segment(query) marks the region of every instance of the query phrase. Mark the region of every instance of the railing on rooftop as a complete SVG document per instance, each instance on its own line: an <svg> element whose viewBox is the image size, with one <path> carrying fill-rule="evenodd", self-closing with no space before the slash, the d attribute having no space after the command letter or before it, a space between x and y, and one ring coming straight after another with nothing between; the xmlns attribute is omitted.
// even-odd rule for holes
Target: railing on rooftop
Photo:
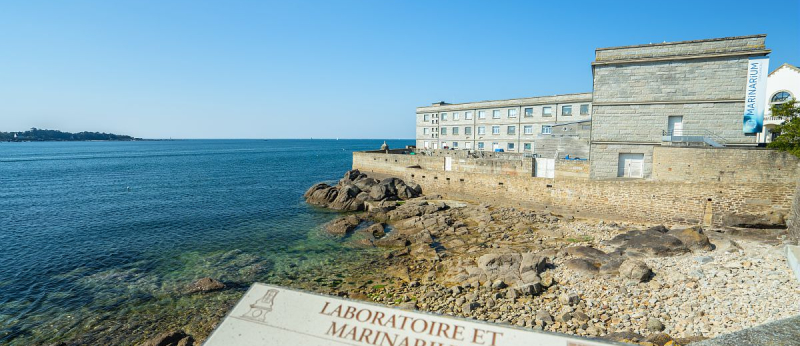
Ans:
<svg viewBox="0 0 800 346"><path fill-rule="evenodd" d="M704 143L713 147L724 147L726 143L726 139L708 130L687 130L683 129L681 130L666 130L662 131L662 142L679 143L691 144L692 143Z"/></svg>

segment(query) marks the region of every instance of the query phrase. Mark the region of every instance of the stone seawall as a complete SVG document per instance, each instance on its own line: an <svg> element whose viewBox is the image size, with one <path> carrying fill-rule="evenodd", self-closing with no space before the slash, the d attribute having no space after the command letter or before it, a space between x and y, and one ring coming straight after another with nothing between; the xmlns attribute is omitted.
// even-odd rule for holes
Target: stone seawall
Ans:
<svg viewBox="0 0 800 346"><path fill-rule="evenodd" d="M743 223L771 223L790 215L797 184L780 178L777 182L765 181L715 181L694 177L702 183L676 181L636 180L592 180L558 173L555 179L535 178L528 174L501 174L459 170L454 165L452 171L443 171L444 158L406 155L391 155L372 153L353 153L353 167L367 173L372 172L391 175L420 184L426 194L436 193L447 197L512 206L543 208L556 212L644 222L717 226L727 226ZM785 174L797 174L794 169Z"/></svg>

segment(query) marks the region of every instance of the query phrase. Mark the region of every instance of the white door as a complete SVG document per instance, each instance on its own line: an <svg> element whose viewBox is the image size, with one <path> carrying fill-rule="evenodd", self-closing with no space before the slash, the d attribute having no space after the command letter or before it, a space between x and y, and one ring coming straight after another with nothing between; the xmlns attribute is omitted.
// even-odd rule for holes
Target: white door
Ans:
<svg viewBox="0 0 800 346"><path fill-rule="evenodd" d="M445 171L451 171L452 169L452 158L450 157L445 157Z"/></svg>
<svg viewBox="0 0 800 346"><path fill-rule="evenodd" d="M438 145L435 141L433 144L433 149L438 149Z"/></svg>
<svg viewBox="0 0 800 346"><path fill-rule="evenodd" d="M496 151L495 150L500 148L500 147L499 143L495 142L493 143L492 144L492 151Z"/></svg>
<svg viewBox="0 0 800 346"><path fill-rule="evenodd" d="M618 177L637 178L643 178L643 173L644 153L619 153L618 172Z"/></svg>
<svg viewBox="0 0 800 346"><path fill-rule="evenodd" d="M668 119L668 129L669 133L673 136L682 136L682 116L669 116Z"/></svg>
<svg viewBox="0 0 800 346"><path fill-rule="evenodd" d="M425 141L424 144L424 149L428 149L430 145L430 142L429 141Z"/></svg>
<svg viewBox="0 0 800 346"><path fill-rule="evenodd" d="M472 149L472 142L465 142L465 149L470 150Z"/></svg>
<svg viewBox="0 0 800 346"><path fill-rule="evenodd" d="M535 158L535 177L554 178L554 167L555 159L547 158Z"/></svg>

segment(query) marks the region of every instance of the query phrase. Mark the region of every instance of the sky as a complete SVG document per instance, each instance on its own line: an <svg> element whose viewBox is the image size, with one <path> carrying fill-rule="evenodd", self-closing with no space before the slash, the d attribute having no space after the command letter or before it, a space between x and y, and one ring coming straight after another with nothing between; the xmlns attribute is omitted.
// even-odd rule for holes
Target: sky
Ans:
<svg viewBox="0 0 800 346"><path fill-rule="evenodd" d="M99 131L149 138L413 138L415 109L439 100L454 103L592 91L591 64L595 48L767 33L767 48L771 49L770 70L785 62L800 66L800 2L793 0L767 4L750 1L447 1L170 1L124 0L20 1L0 0L0 131L21 131L32 127L70 131Z"/></svg>

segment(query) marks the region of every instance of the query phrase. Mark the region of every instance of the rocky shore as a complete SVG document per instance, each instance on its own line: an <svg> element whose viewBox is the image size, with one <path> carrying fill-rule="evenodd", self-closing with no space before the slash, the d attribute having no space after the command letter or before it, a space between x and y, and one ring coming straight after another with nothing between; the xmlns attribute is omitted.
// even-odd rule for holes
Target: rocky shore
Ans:
<svg viewBox="0 0 800 346"><path fill-rule="evenodd" d="M795 315L800 311L800 284L794 279L782 253L786 230L718 229L613 222L449 200L436 196L424 196L421 187L396 178L371 176L350 170L336 185L316 184L303 195L309 204L345 212L320 230L350 247L363 249L363 256L344 263L315 263L307 268L290 262L273 271L271 283L394 306L536 329L649 345L683 345ZM207 335L189 335L180 330L161 333L142 345L199 345ZM185 287L187 294L218 294L229 289L222 283L206 277Z"/></svg>
<svg viewBox="0 0 800 346"><path fill-rule="evenodd" d="M797 314L800 310L799 285L793 278L781 252L785 231L757 231L756 237L746 237L750 232L737 229L709 229L587 220L523 210L443 200L438 196L421 196L421 189L409 188L420 196L389 194L384 198L364 198L367 192L347 193L359 208L341 197L336 203L343 210L365 210L361 213L344 215L325 226L330 234L356 246L387 248L381 260L386 270L366 275L370 280L340 286L328 293L414 309L558 332L647 344L685 344ZM405 182L392 178L377 180L351 170L334 189L346 192L370 178L370 186L391 185L408 186ZM314 200L316 185L306 195L311 204L323 204Z"/></svg>

